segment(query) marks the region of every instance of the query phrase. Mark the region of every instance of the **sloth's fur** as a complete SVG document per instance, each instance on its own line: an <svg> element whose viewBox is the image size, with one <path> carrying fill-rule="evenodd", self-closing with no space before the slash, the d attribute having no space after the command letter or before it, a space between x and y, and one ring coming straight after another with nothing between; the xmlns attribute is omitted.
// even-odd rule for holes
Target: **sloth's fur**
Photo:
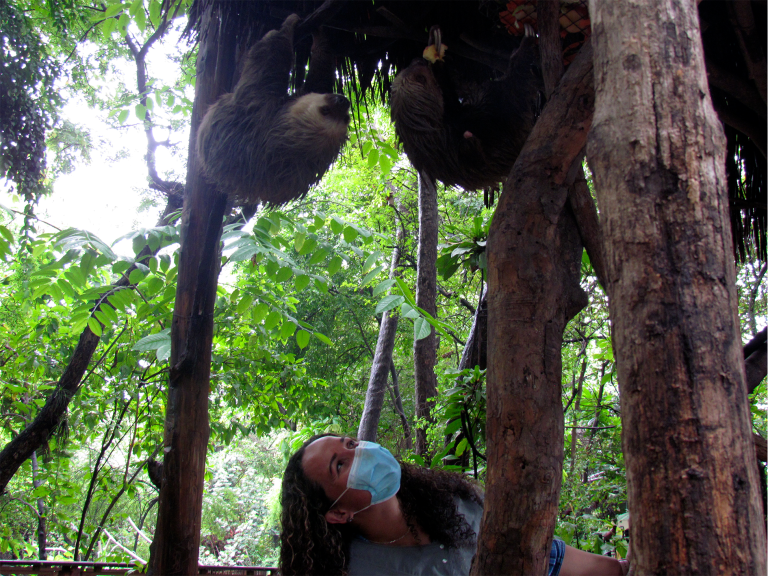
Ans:
<svg viewBox="0 0 768 576"><path fill-rule="evenodd" d="M208 110L198 129L196 151L206 177L240 204L264 203L280 204L304 195L323 175L337 156L347 136L349 101L342 95L314 92L332 85L333 68L329 63L332 58L320 36L316 37L309 73L304 88L292 97L288 95L289 76L293 59L293 30L299 18L294 14L287 18L279 31L271 31L252 47L247 54L240 79L232 93L225 94Z"/></svg>
<svg viewBox="0 0 768 576"><path fill-rule="evenodd" d="M511 58L509 68L503 78L472 87L460 99L443 62L432 64L419 58L397 75L392 85L391 100L391 113L399 140L414 167L450 185L457 185L470 190L496 185L507 177L534 124L537 101L543 83L538 69L538 53L531 38L526 38Z"/></svg>

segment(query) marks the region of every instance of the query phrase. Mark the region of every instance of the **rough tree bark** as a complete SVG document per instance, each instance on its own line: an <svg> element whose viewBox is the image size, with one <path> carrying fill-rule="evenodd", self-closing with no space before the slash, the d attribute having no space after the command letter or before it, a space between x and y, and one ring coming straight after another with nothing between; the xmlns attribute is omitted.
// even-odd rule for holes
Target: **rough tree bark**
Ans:
<svg viewBox="0 0 768 576"><path fill-rule="evenodd" d="M233 85L234 76L238 18L230 14L225 3L211 3L205 18L197 63L197 79L190 138L186 194L182 216L181 241L178 281L173 319L168 398L166 411L162 486L160 491L157 524L149 565L149 573L158 575L197 574L205 461L209 435L208 402L214 302L219 270L219 243L228 199L202 178L194 150L196 130L208 106Z"/></svg>
<svg viewBox="0 0 768 576"><path fill-rule="evenodd" d="M419 238L417 268L416 305L436 317L437 274L436 269L438 234L438 217L437 194L435 180L425 173L419 173ZM435 330L432 326L430 335L414 342L414 371L415 379L416 417L430 420L433 403L427 400L436 396L436 378L434 368L436 363L437 343ZM427 449L426 434L424 428L416 428L416 454L424 455Z"/></svg>
<svg viewBox="0 0 768 576"><path fill-rule="evenodd" d="M398 316L396 310L383 312L375 351L363 412L357 434L358 440L375 442L377 437L377 431L391 364L398 322ZM397 226L396 239L391 258L389 274L390 279L394 278L399 265L400 253L400 246L403 239L403 226Z"/></svg>
<svg viewBox="0 0 768 576"><path fill-rule="evenodd" d="M605 286L604 263L597 210L583 172L581 170L570 188L568 198L570 207L573 212L582 242L601 286ZM560 17L560 3L549 0L538 0L536 8L538 17L539 41L545 95L548 100L564 72Z"/></svg>
<svg viewBox="0 0 768 576"><path fill-rule="evenodd" d="M561 400L561 345L564 326L587 302L579 283L582 247L574 218L567 201L569 188L578 173L593 106L591 47L587 42L569 68L542 113L505 184L490 232L488 244L488 378L487 383L488 469L485 506L477 554L471 574L545 574L556 518L563 462L563 416Z"/></svg>
<svg viewBox="0 0 768 576"><path fill-rule="evenodd" d="M394 411L400 418L403 429L404 446L408 450L413 450L413 443L410 425L402 404L402 400L398 380L398 374L394 362L390 362L390 371L392 383L389 389Z"/></svg>
<svg viewBox="0 0 768 576"><path fill-rule="evenodd" d="M619 377L629 504L632 515L632 549L635 574L766 574L766 545L739 333L724 161L725 138L708 93L695 0L594 0L590 2L595 52L596 114L589 145L603 227L614 346Z"/></svg>

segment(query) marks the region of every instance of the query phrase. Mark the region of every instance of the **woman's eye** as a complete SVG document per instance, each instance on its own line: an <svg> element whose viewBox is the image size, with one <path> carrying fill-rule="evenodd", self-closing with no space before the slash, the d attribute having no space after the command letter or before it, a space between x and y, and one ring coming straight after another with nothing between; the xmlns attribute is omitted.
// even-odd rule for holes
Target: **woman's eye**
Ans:
<svg viewBox="0 0 768 576"><path fill-rule="evenodd" d="M351 439L347 441L347 448L352 449L356 447L356 442L353 440Z"/></svg>
<svg viewBox="0 0 768 576"><path fill-rule="evenodd" d="M343 464L341 461L338 461L337 464L337 475L340 474L341 469Z"/></svg>

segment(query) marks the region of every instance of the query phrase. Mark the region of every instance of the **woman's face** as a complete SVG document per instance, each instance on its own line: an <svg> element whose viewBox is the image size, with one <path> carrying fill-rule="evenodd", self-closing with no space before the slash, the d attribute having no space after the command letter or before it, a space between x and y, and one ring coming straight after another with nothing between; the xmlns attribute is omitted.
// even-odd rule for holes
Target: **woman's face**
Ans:
<svg viewBox="0 0 768 576"><path fill-rule="evenodd" d="M327 436L316 440L306 447L302 459L302 467L306 476L322 486L328 498L333 501L343 495L334 508L344 509L352 513L361 510L369 505L372 498L371 493L366 490L349 489L344 493L347 486L347 480L358 442L350 437Z"/></svg>

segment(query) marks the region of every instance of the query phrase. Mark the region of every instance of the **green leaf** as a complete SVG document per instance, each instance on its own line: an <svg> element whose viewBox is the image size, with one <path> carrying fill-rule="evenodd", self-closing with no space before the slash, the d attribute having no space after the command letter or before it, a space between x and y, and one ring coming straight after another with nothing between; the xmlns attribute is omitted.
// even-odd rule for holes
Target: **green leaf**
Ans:
<svg viewBox="0 0 768 576"><path fill-rule="evenodd" d="M455 454L458 458L459 457L464 453L468 446L468 442L467 438L463 438L459 443L455 450Z"/></svg>
<svg viewBox="0 0 768 576"><path fill-rule="evenodd" d="M427 337L431 334L432 327L430 323L425 319L420 317L414 321L414 340L417 341Z"/></svg>
<svg viewBox="0 0 768 576"><path fill-rule="evenodd" d="M132 350L141 352L158 349L166 343L169 347L171 341L170 328L166 328L160 332L149 335L141 339L133 346Z"/></svg>
<svg viewBox="0 0 768 576"><path fill-rule="evenodd" d="M161 8L160 2L157 0L152 0L150 4L149 10L150 20L155 28L157 28L160 22ZM169 106L173 106L172 102L169 102Z"/></svg>
<svg viewBox="0 0 768 576"><path fill-rule="evenodd" d="M443 433L447 436L454 433L461 428L461 422L460 418L456 418L447 424Z"/></svg>
<svg viewBox="0 0 768 576"><path fill-rule="evenodd" d="M302 246L302 248L299 252L300 255L305 255L311 252L316 248L317 244L317 239L309 237L311 238L306 239Z"/></svg>
<svg viewBox="0 0 768 576"><path fill-rule="evenodd" d="M367 162L369 168L373 168L378 163L379 157L379 153L378 149L372 149L368 155Z"/></svg>
<svg viewBox="0 0 768 576"><path fill-rule="evenodd" d="M365 275L361 282L361 286L365 286L379 274L383 271L385 267L383 265L379 265L372 271Z"/></svg>
<svg viewBox="0 0 768 576"><path fill-rule="evenodd" d="M156 356L159 361L163 362L169 359L171 354L171 345L170 341L163 344L157 348L156 352Z"/></svg>
<svg viewBox="0 0 768 576"><path fill-rule="evenodd" d="M281 314L276 311L271 311L265 320L265 330L269 331L275 328L280 322L282 318Z"/></svg>
<svg viewBox="0 0 768 576"><path fill-rule="evenodd" d="M383 174L388 175L392 168L392 160L388 156L384 155L380 155L378 161Z"/></svg>
<svg viewBox="0 0 768 576"><path fill-rule="evenodd" d="M356 229L350 226L346 226L343 230L343 236L346 242L350 243L358 237L359 233Z"/></svg>
<svg viewBox="0 0 768 576"><path fill-rule="evenodd" d="M100 27L103 34L107 37L109 37L115 29L118 22L117 18L108 18L101 23Z"/></svg>
<svg viewBox="0 0 768 576"><path fill-rule="evenodd" d="M376 297L395 285L395 279L386 279L381 282L374 287L372 297Z"/></svg>
<svg viewBox="0 0 768 576"><path fill-rule="evenodd" d="M127 119L130 113L127 109L123 109L119 111L118 118L117 118L119 123L122 125ZM111 21L114 22L114 20Z"/></svg>
<svg viewBox="0 0 768 576"><path fill-rule="evenodd" d="M107 326L111 323L107 317L103 312L99 310L95 310L93 313L94 317L102 324L106 326Z"/></svg>
<svg viewBox="0 0 768 576"><path fill-rule="evenodd" d="M88 317L87 323L92 332L98 337L101 337L102 333L102 328L97 319L93 317Z"/></svg>
<svg viewBox="0 0 768 576"><path fill-rule="evenodd" d="M399 154L389 143L385 142L380 145L380 149L387 155L394 160L398 159Z"/></svg>
<svg viewBox="0 0 768 576"><path fill-rule="evenodd" d="M141 104L139 103L134 106L134 112L136 116L140 121L144 121L146 117L147 108Z"/></svg>
<svg viewBox="0 0 768 576"><path fill-rule="evenodd" d="M236 307L237 314L242 314L249 309L254 299L252 295L246 294L241 298Z"/></svg>
<svg viewBox="0 0 768 576"><path fill-rule="evenodd" d="M133 285L137 285L140 281L144 279L146 273L137 268L132 271L129 276L129 282Z"/></svg>
<svg viewBox="0 0 768 576"><path fill-rule="evenodd" d="M66 279L61 278L56 283L63 293L72 299L75 295L75 292L73 288L70 283L65 280Z"/></svg>
<svg viewBox="0 0 768 576"><path fill-rule="evenodd" d="M240 248L233 253L229 257L229 261L236 262L248 260L252 258L257 253L261 252L261 248L253 244L249 244Z"/></svg>
<svg viewBox="0 0 768 576"><path fill-rule="evenodd" d="M342 258L336 254L330 261L326 269L327 273L331 276L335 274L340 270L342 263Z"/></svg>
<svg viewBox="0 0 768 576"><path fill-rule="evenodd" d="M306 238L306 233L302 232L297 232L294 236L294 248L296 252L300 252Z"/></svg>
<svg viewBox="0 0 768 576"><path fill-rule="evenodd" d="M142 0L134 0L131 4L128 11L131 16L135 16L138 11L142 8Z"/></svg>
<svg viewBox="0 0 768 576"><path fill-rule="evenodd" d="M375 312L376 314L380 314L384 312L388 311L400 305L404 302L404 298L400 295L388 295L381 300L376 307Z"/></svg>
<svg viewBox="0 0 768 576"><path fill-rule="evenodd" d="M279 263L273 260L269 260L264 264L266 273L269 278L276 279L276 275L280 267Z"/></svg>
<svg viewBox="0 0 768 576"><path fill-rule="evenodd" d="M261 302L253 308L251 312L251 317L253 322L257 324L261 322L265 318L269 311L269 306L265 303Z"/></svg>
<svg viewBox="0 0 768 576"><path fill-rule="evenodd" d="M383 254L379 251L375 251L369 255L366 260L364 264L362 269L364 273L369 271L374 264Z"/></svg>
<svg viewBox="0 0 768 576"><path fill-rule="evenodd" d="M330 227L333 233L339 235L344 229L345 225L337 216L333 216L330 223Z"/></svg>
<svg viewBox="0 0 768 576"><path fill-rule="evenodd" d="M400 278L395 278L398 288L405 298L410 302L414 302L414 298L413 294L407 284Z"/></svg>
<svg viewBox="0 0 768 576"><path fill-rule="evenodd" d="M407 303L403 303L401 307L401 314L404 318L415 319L420 318L419 312Z"/></svg>
<svg viewBox="0 0 768 576"><path fill-rule="evenodd" d="M111 322L116 323L120 320L114 308L103 302L100 309Z"/></svg>
<svg viewBox="0 0 768 576"><path fill-rule="evenodd" d="M410 457L413 462L422 467L426 467L426 463L423 457L417 454L411 454Z"/></svg>
<svg viewBox="0 0 768 576"><path fill-rule="evenodd" d="M106 18L110 18L118 14L124 9L124 4L118 3L107 7L105 11L103 16Z"/></svg>
<svg viewBox="0 0 768 576"><path fill-rule="evenodd" d="M141 32L144 32L146 28L146 14L142 7L136 14L134 20L137 26ZM152 102L148 98L147 102L149 109L153 107L148 105Z"/></svg>
<svg viewBox="0 0 768 576"><path fill-rule="evenodd" d="M319 340L327 345L331 346L333 345L331 340L326 336L321 333L317 332L314 332L313 335Z"/></svg>
<svg viewBox="0 0 768 576"><path fill-rule="evenodd" d="M284 322L281 327L280 334L280 340L286 340L294 334L297 328L296 324L292 322Z"/></svg>
<svg viewBox="0 0 768 576"><path fill-rule="evenodd" d="M327 257L330 252L327 248L321 248L315 252L310 259L308 263L310 265L315 265L323 261Z"/></svg>
<svg viewBox="0 0 768 576"><path fill-rule="evenodd" d="M310 276L305 274L297 275L294 281L295 289L297 292L301 291L306 288L309 284L311 280Z"/></svg>
<svg viewBox="0 0 768 576"><path fill-rule="evenodd" d="M296 339L298 347L303 350L308 345L310 338L310 333L305 330L301 330L296 333Z"/></svg>
<svg viewBox="0 0 768 576"><path fill-rule="evenodd" d="M287 266L280 268L275 279L279 282L285 282L293 276L293 272L291 268Z"/></svg>

